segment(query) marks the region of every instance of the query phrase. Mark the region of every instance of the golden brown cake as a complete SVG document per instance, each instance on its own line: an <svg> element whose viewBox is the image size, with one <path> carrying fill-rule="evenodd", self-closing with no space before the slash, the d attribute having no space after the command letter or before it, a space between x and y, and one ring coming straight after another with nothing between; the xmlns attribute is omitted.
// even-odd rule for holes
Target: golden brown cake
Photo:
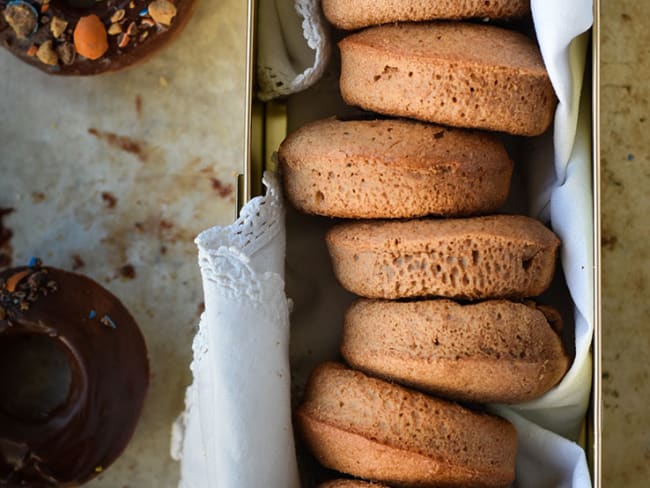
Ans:
<svg viewBox="0 0 650 488"><path fill-rule="evenodd" d="M370 482L358 480L344 479L339 479L330 481L320 484L318 488L387 488L386 486Z"/></svg>
<svg viewBox="0 0 650 488"><path fill-rule="evenodd" d="M341 62L340 90L346 103L386 115L407 117L451 126L486 129L520 135L532 136L542 134L551 125L557 101L539 50L534 41L519 33L494 26L455 22L439 22L420 24L398 24L373 27L347 37L340 42Z"/></svg>
<svg viewBox="0 0 650 488"><path fill-rule="evenodd" d="M561 326L561 319L555 310L522 303L498 300L462 305L446 299L405 302L361 299L352 305L346 315L341 346L341 352L348 363L355 368L452 399L480 403L519 403L538 398L558 383L569 367L569 359L558 333Z"/></svg>
<svg viewBox="0 0 650 488"><path fill-rule="evenodd" d="M384 120L342 121L332 118L310 123L294 132L281 144L279 154L286 195L295 207L304 212L334 217L359 218L391 218L424 216L430 214L450 216L493 212L503 204L508 194L512 170L512 163L503 145L495 136L482 132L443 128L439 126L406 120Z"/></svg>
<svg viewBox="0 0 650 488"><path fill-rule="evenodd" d="M452 298L472 299L530 297L539 295L549 286L553 276L560 241L553 233L538 221L528 217L511 215L498 215L460 219L358 222L345 223L333 227L326 236L335 274L344 288L360 296L391 299L411 297L438 296Z"/></svg>
<svg viewBox="0 0 650 488"><path fill-rule="evenodd" d="M464 408L454 403L434 398L349 369L337 363L324 363L315 370L308 383L304 401L296 411L297 422L303 436L318 460L325 466L358 477L400 486L425 486L506 487L514 480L517 437L514 427L504 419Z"/></svg>
<svg viewBox="0 0 650 488"><path fill-rule="evenodd" d="M328 20L337 27L343 29L356 29L373 25L397 22L415 22L439 19L457 19L478 18L505 19L524 16L530 13L530 0L466 0L462 1L454 0L323 0L322 5L324 13Z"/></svg>

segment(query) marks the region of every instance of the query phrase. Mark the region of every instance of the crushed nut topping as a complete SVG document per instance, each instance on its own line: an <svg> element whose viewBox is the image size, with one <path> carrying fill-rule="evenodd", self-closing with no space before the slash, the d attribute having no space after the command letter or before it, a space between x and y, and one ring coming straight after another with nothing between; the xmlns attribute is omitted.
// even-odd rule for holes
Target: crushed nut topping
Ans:
<svg viewBox="0 0 650 488"><path fill-rule="evenodd" d="M18 39L26 39L34 33L38 27L39 18L38 13L33 6L26 2L21 0L16 0L18 1L11 2L5 9L3 14L6 21L14 31Z"/></svg>

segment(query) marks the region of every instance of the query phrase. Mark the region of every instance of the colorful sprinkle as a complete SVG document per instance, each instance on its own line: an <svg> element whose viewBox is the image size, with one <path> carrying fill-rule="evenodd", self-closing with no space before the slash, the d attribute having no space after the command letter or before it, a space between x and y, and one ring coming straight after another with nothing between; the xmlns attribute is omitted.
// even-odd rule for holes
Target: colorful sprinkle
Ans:
<svg viewBox="0 0 650 488"><path fill-rule="evenodd" d="M104 315L100 321L102 324L113 329L115 329L118 327L117 326L113 320L107 315Z"/></svg>
<svg viewBox="0 0 650 488"><path fill-rule="evenodd" d="M36 268L40 268L42 264L42 260L37 257L34 256L30 258L28 265L28 266L33 269Z"/></svg>
<svg viewBox="0 0 650 488"><path fill-rule="evenodd" d="M91 320L95 318L96 318L97 315L95 310L91 310L89 314L89 319L91 319Z"/></svg>
<svg viewBox="0 0 650 488"><path fill-rule="evenodd" d="M15 290L17 285L27 276L32 272L28 270L23 270L25 271L18 272L9 277L6 282L6 290L12 294Z"/></svg>
<svg viewBox="0 0 650 488"><path fill-rule="evenodd" d="M149 15L149 11L148 8L144 8L146 9L141 10L138 15L142 17Z"/></svg>

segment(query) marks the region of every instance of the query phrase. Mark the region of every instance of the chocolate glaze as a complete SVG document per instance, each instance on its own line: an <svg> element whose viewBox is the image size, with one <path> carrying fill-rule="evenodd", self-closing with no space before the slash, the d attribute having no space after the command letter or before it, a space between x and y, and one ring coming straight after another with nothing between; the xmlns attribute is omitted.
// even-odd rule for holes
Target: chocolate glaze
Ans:
<svg viewBox="0 0 650 488"><path fill-rule="evenodd" d="M18 39L13 29L7 23L2 13L11 0L0 0L0 43L20 59L50 74L63 75L93 75L122 69L147 58L170 41L188 21L193 10L194 0L172 0L178 11L170 26L156 24L148 28L143 26L140 12L147 8L151 0L96 0L91 7L79 8L70 7L66 0L50 0L49 6L46 12L39 15L39 29L26 39ZM63 37L54 41L55 45L65 42L73 43L73 31L80 17L96 14L108 29L111 24L110 20L114 13L121 9L125 9L125 17L121 23L125 32L132 21L138 25L137 35L131 37L129 43L123 48L118 47L119 35L108 36L109 47L107 52L98 60L89 60L77 54L73 63L69 65L60 62L55 66L44 64L35 56L28 56L28 51L31 45L38 46L47 41L53 39L50 29L50 20L55 16L68 21L68 26ZM40 11L43 0L25 0ZM146 39L140 39L143 32L148 32ZM44 24L42 19L49 19Z"/></svg>
<svg viewBox="0 0 650 488"><path fill-rule="evenodd" d="M11 417L0 410L0 487L28 486L34 488L76 486L92 478L112 463L123 451L132 435L141 412L149 380L149 364L144 339L135 321L118 299L93 280L80 275L52 268L11 268L0 273L0 304L4 317L0 322L0 341L22 334L42 334L57 342L66 352L72 376L67 401L51 412L44 421L27 421ZM45 284L31 301L21 307L16 293L9 293L7 283L8 278L25 269L32 273L22 280L15 291L29 291L28 283L39 280ZM32 276L38 272L45 272L44 276Z"/></svg>

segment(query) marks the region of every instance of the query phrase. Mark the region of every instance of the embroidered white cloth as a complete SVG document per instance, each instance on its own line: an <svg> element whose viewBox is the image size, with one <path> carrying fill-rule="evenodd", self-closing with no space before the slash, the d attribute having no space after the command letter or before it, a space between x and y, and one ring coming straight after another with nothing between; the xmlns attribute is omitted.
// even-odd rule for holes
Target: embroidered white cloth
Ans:
<svg viewBox="0 0 650 488"><path fill-rule="evenodd" d="M186 393L186 409L174 425L172 437L172 457L181 461L181 488L263 487L299 488L289 402L290 394L288 303L284 291L284 267L285 245L284 211L279 185L274 175L265 175L267 195L254 199L246 205L237 221L229 226L209 229L198 236L199 260L203 280L205 308L193 346L194 358L191 367L195 380Z"/></svg>
<svg viewBox="0 0 650 488"><path fill-rule="evenodd" d="M322 74L329 59L330 47L328 40L328 27L322 17L319 0L260 0L258 8L257 41L257 69L259 88L257 95L262 101L291 94L306 89L318 80Z"/></svg>

